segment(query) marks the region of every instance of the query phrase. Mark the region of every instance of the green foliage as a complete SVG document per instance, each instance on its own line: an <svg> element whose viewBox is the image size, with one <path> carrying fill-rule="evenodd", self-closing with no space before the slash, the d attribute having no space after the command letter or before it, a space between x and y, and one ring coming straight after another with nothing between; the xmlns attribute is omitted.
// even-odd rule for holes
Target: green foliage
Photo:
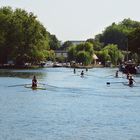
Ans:
<svg viewBox="0 0 140 140"><path fill-rule="evenodd" d="M129 43L128 41L129 46L129 50L133 52L139 52L140 54L140 28L138 28L132 32L129 36Z"/></svg>
<svg viewBox="0 0 140 140"><path fill-rule="evenodd" d="M123 21L117 24L113 23L112 25L107 27L104 32L96 37L98 38L100 42L104 43L105 46L109 44L117 44L119 49L124 50L128 49L127 48L127 44L126 41L129 35L132 32L136 29L140 27L140 22L135 21L128 19L124 19Z"/></svg>
<svg viewBox="0 0 140 140"><path fill-rule="evenodd" d="M120 50L118 49L117 45L111 44L108 45L100 51L97 53L97 54L99 58L103 63L104 65L105 63L105 62L109 61L114 65L116 66L118 63L118 62L122 61L124 57Z"/></svg>
<svg viewBox="0 0 140 140"><path fill-rule="evenodd" d="M128 38L129 38L128 46L128 50L133 54L135 54L136 52L137 56L137 60L135 58L135 62L136 61L140 62L140 28L138 28L132 32L129 36Z"/></svg>
<svg viewBox="0 0 140 140"><path fill-rule="evenodd" d="M103 43L99 42L98 38L97 37L96 35L95 39L93 39L91 38L86 40L86 42L90 42L88 43L92 44L93 48L93 50L98 51L100 51L103 47Z"/></svg>
<svg viewBox="0 0 140 140"><path fill-rule="evenodd" d="M50 49L55 50L59 49L61 45L60 44L60 40L59 42L55 35L50 35L50 42L49 40Z"/></svg>
<svg viewBox="0 0 140 140"><path fill-rule="evenodd" d="M68 51L68 60L71 61L75 61L76 59L76 54L77 54L76 50L76 46L71 46Z"/></svg>
<svg viewBox="0 0 140 140"><path fill-rule="evenodd" d="M82 64L86 65L90 64L91 60L91 58L88 52L84 51L80 51L77 53L76 60L78 63L82 63Z"/></svg>
<svg viewBox="0 0 140 140"><path fill-rule="evenodd" d="M64 43L61 48L63 50L68 50L70 46L71 47L72 46L72 42L71 41L68 41L64 42Z"/></svg>
<svg viewBox="0 0 140 140"><path fill-rule="evenodd" d="M68 57L70 61L76 61L77 63L81 63L85 65L87 65L91 63L93 59L93 47L91 43L87 42L86 43L82 43L76 46L74 46L70 47L68 53Z"/></svg>
<svg viewBox="0 0 140 140"><path fill-rule="evenodd" d="M1 55L0 59L0 63L7 63L8 60L14 60L19 66L19 64L23 64L25 62L37 63L42 60L44 60L49 57L49 49L54 47L55 48L59 46L59 42L56 37L47 32L44 26L38 21L36 15L35 17L33 13L27 13L25 10L19 9L12 10L11 7L4 7L0 9L0 55Z"/></svg>

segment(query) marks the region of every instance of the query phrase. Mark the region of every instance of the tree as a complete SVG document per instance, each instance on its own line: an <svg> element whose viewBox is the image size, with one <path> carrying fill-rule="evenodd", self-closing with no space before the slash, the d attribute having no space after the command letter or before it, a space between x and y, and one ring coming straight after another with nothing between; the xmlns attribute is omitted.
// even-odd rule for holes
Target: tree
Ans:
<svg viewBox="0 0 140 140"><path fill-rule="evenodd" d="M110 60L112 63L113 64L116 66L118 62L118 61L123 59L123 56L121 52L118 48L117 45L111 44L107 45L104 49L103 47L103 53L105 50L107 54L110 58Z"/></svg>
<svg viewBox="0 0 140 140"><path fill-rule="evenodd" d="M73 45L71 41L68 41L64 42L64 43L61 48L61 49L66 50Z"/></svg>
<svg viewBox="0 0 140 140"><path fill-rule="evenodd" d="M76 61L76 52L77 54L76 50L76 46L71 46L68 51L68 60L71 61Z"/></svg>
<svg viewBox="0 0 140 140"><path fill-rule="evenodd" d="M89 53L85 51L80 51L77 53L76 60L78 63L82 63L82 65L85 64L83 65L87 65L91 63L91 58Z"/></svg>
<svg viewBox="0 0 140 140"><path fill-rule="evenodd" d="M97 37L96 35L95 39L93 39L91 38L86 40L86 42L90 42L88 43L92 44L93 48L93 50L98 51L102 50L100 49L103 48L103 43L99 42L98 38Z"/></svg>
<svg viewBox="0 0 140 140"><path fill-rule="evenodd" d="M129 38L128 46L128 50L135 54L136 52L137 56L138 62L140 62L140 28L138 28L132 32L129 36L128 38Z"/></svg>
<svg viewBox="0 0 140 140"><path fill-rule="evenodd" d="M11 10L13 9L10 7L4 7L0 9L0 51L1 55L0 59L0 63L7 63L8 60L14 60L17 65L24 64L24 62L38 63L39 61L47 59L49 56L49 52L51 47L57 48L60 45L59 42L55 36L56 35L51 35L46 29L37 19L37 18L32 12L28 13L24 10L20 9Z"/></svg>
<svg viewBox="0 0 140 140"><path fill-rule="evenodd" d="M50 49L55 50L59 49L60 47L60 40L59 42L55 35L50 35L50 39L49 46L50 44Z"/></svg>
<svg viewBox="0 0 140 140"><path fill-rule="evenodd" d="M123 21L117 24L116 23L112 23L112 25L108 26L103 32L103 33L96 36L96 38L100 41L98 42L104 43L104 47L105 46L109 44L117 44L119 49L124 50L128 49L127 48L126 44L126 40L129 35L132 32L136 29L140 27L140 22L134 21L130 19L124 19Z"/></svg>
<svg viewBox="0 0 140 140"><path fill-rule="evenodd" d="M75 46L70 47L69 52L68 50L68 54L69 60L78 62L79 63L83 63L81 64L87 65L91 63L93 59L93 48L91 43L87 42L86 43L82 43Z"/></svg>
<svg viewBox="0 0 140 140"><path fill-rule="evenodd" d="M2 7L4 8L0 8L0 63L6 63L9 51L9 45L8 47L9 42L7 40L7 36L9 35L10 25L10 21L12 13L13 12L11 8L9 7Z"/></svg>

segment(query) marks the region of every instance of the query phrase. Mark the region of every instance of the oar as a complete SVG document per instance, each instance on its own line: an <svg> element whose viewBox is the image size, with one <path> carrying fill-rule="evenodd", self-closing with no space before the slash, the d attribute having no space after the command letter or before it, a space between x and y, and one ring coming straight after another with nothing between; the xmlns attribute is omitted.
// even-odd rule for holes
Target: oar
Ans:
<svg viewBox="0 0 140 140"><path fill-rule="evenodd" d="M55 88L59 88L56 86L55 86L43 83L38 83L39 86L39 84L42 85L47 86Z"/></svg>
<svg viewBox="0 0 140 140"><path fill-rule="evenodd" d="M31 85L31 83L29 84L21 84L8 86L9 87L15 87L20 86ZM41 85L45 85L47 84L41 83L37 83Z"/></svg>
<svg viewBox="0 0 140 140"><path fill-rule="evenodd" d="M12 85L7 87L14 87L21 86L30 85L32 84L21 84L17 85Z"/></svg>
<svg viewBox="0 0 140 140"><path fill-rule="evenodd" d="M102 77L107 77L114 76L114 74L109 75L104 76Z"/></svg>
<svg viewBox="0 0 140 140"><path fill-rule="evenodd" d="M124 83L126 82L106 82L107 85L110 85L112 83L112 84L119 83Z"/></svg>

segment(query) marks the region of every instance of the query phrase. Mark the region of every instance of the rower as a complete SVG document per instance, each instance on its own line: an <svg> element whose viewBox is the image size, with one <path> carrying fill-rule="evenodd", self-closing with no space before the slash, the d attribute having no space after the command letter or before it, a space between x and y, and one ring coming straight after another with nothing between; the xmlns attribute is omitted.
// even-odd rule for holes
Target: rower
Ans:
<svg viewBox="0 0 140 140"><path fill-rule="evenodd" d="M74 72L73 70L74 74L76 73L76 69L74 67Z"/></svg>
<svg viewBox="0 0 140 140"><path fill-rule="evenodd" d="M128 81L129 79L129 86L133 86L133 82L135 82L132 76L130 74Z"/></svg>
<svg viewBox="0 0 140 140"><path fill-rule="evenodd" d="M82 78L84 75L84 71L82 69L81 76Z"/></svg>
<svg viewBox="0 0 140 140"><path fill-rule="evenodd" d="M127 79L129 79L130 75L129 71L127 74Z"/></svg>
<svg viewBox="0 0 140 140"><path fill-rule="evenodd" d="M117 69L115 76L117 79L118 77L118 71Z"/></svg>
<svg viewBox="0 0 140 140"><path fill-rule="evenodd" d="M35 74L32 80L32 85L33 89L35 87L37 87L37 80Z"/></svg>

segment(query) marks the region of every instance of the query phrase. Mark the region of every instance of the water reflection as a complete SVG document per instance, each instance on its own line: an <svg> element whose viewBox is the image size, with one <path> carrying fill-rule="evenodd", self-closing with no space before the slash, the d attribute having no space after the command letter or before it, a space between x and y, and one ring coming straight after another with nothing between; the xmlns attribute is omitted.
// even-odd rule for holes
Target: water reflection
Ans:
<svg viewBox="0 0 140 140"><path fill-rule="evenodd" d="M4 69L0 70L0 77L12 77L23 78L27 79L25 78L32 78L34 74L35 76L36 74L37 78L41 79L46 76L46 73L45 73L41 71L39 70L41 69L31 70L7 70Z"/></svg>

